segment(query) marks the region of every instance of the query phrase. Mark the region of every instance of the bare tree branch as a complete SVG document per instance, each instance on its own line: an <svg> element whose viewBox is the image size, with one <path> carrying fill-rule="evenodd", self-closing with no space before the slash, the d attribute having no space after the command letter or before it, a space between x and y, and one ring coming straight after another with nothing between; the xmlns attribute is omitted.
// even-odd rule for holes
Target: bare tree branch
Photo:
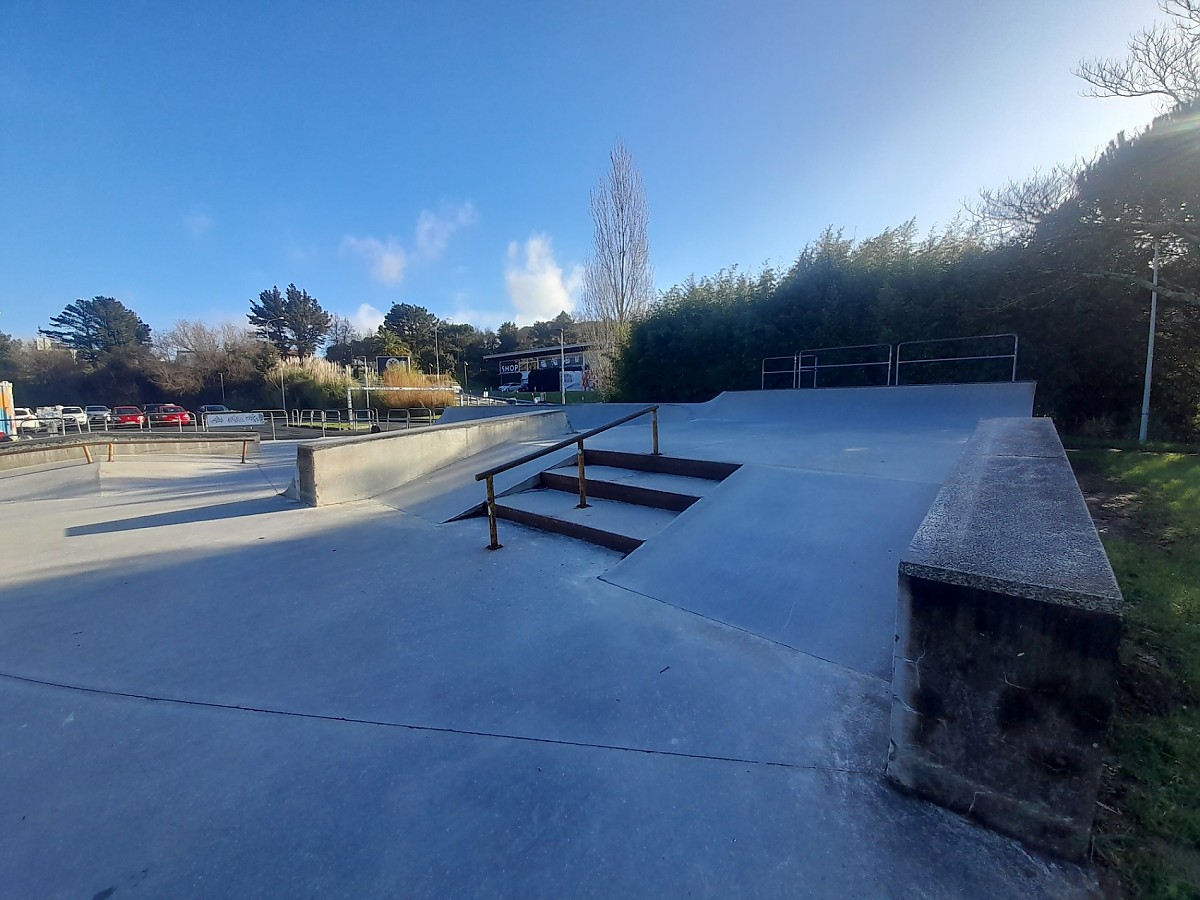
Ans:
<svg viewBox="0 0 1200 900"><path fill-rule="evenodd" d="M1074 73L1090 85L1084 94L1095 97L1127 97L1160 96L1169 99L1174 106L1181 106L1200 99L1200 0L1161 0L1160 7L1174 21L1149 27L1131 37L1128 47L1128 55L1123 59L1095 59L1082 61Z"/></svg>
<svg viewBox="0 0 1200 900"><path fill-rule="evenodd" d="M600 390L607 391L612 387L612 365L627 339L630 325L649 308L654 296L648 229L649 213L641 178L631 153L619 140L610 152L610 172L591 193L591 207L594 231L592 255L585 264L582 295L582 328L585 338L592 346L592 373Z"/></svg>

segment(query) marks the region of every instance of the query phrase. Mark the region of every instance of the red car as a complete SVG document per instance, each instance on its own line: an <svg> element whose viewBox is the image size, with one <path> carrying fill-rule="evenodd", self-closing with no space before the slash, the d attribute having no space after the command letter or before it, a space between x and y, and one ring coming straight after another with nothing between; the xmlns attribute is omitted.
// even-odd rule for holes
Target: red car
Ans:
<svg viewBox="0 0 1200 900"><path fill-rule="evenodd" d="M142 410L135 406L117 406L111 412L111 424L117 427L142 427L146 420Z"/></svg>
<svg viewBox="0 0 1200 900"><path fill-rule="evenodd" d="M161 425L191 425L193 421L192 414L184 408L176 404L166 403L164 404L148 404L145 408L145 414L151 427Z"/></svg>

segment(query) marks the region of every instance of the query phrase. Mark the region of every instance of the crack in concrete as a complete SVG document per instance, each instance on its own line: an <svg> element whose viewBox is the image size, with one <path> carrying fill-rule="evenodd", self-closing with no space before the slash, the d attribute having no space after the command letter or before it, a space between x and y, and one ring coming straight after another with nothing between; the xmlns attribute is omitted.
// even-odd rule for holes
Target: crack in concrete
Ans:
<svg viewBox="0 0 1200 900"><path fill-rule="evenodd" d="M319 721L401 729L413 731L495 739L560 746L634 753L647 755L808 771L874 777L878 774L872 769L846 768L726 756L550 738L427 725L312 713L207 701L168 697L89 687L0 672L0 678L40 686L96 695L197 707Z"/></svg>

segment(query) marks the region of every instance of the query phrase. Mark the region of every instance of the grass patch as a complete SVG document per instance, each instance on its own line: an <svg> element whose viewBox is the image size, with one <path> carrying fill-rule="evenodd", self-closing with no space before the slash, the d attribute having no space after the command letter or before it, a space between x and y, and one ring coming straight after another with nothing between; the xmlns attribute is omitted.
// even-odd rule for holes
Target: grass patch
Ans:
<svg viewBox="0 0 1200 900"><path fill-rule="evenodd" d="M1071 452L1071 459L1086 493L1103 507L1096 516L1113 568L1127 602L1125 635L1118 678L1118 706L1096 831L1096 851L1133 897L1200 897L1200 661L1200 456L1096 449Z"/></svg>

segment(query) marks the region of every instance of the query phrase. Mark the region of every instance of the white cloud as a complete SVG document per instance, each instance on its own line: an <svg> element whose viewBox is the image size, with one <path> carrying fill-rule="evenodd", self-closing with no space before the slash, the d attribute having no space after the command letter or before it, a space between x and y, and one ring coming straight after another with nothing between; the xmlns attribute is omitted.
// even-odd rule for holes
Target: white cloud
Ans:
<svg viewBox="0 0 1200 900"><path fill-rule="evenodd" d="M509 244L505 278L507 290L516 310L515 323L522 325L553 318L561 311L573 312L582 283L583 268L576 265L567 275L554 258L550 236L535 234L526 241L523 250L516 241Z"/></svg>
<svg viewBox="0 0 1200 900"><path fill-rule="evenodd" d="M340 249L342 255L356 256L368 262L372 277L385 285L395 285L402 281L409 263L428 262L437 259L445 250L454 232L477 221L477 214L472 204L467 202L455 208L447 208L440 214L423 209L419 215L415 230L415 245L410 250L394 237L390 236L384 241L372 236L359 237L349 234L342 239Z"/></svg>
<svg viewBox="0 0 1200 900"><path fill-rule="evenodd" d="M416 254L425 259L435 259L444 251L452 234L461 228L474 223L478 218L472 203L467 202L443 215L439 215L424 209L418 218L416 229Z"/></svg>
<svg viewBox="0 0 1200 900"><path fill-rule="evenodd" d="M402 280L407 263L407 255L403 247L393 239L389 237L386 243L372 237L361 238L347 235L341 242L340 250L343 255L354 255L367 260L370 265L372 277L386 285L396 285Z"/></svg>
<svg viewBox="0 0 1200 900"><path fill-rule="evenodd" d="M356 329L365 335L374 334L384 319L384 313L370 304L362 303L350 318L350 320Z"/></svg>

